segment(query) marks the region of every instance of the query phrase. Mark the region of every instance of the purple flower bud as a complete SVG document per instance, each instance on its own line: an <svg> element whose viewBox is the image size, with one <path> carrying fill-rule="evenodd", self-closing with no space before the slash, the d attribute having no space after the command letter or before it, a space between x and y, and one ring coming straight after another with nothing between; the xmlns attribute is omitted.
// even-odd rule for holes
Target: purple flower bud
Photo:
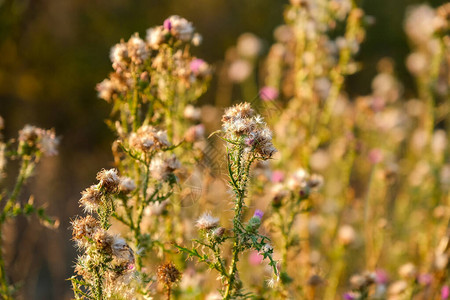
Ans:
<svg viewBox="0 0 450 300"><path fill-rule="evenodd" d="M441 292L441 298L444 299L448 299L450 295L450 289L448 285L446 285L442 287Z"/></svg>
<svg viewBox="0 0 450 300"><path fill-rule="evenodd" d="M164 29L168 30L169 32L172 28L172 25L170 19L166 19L163 24Z"/></svg>
<svg viewBox="0 0 450 300"><path fill-rule="evenodd" d="M260 89L260 97L262 100L269 101L275 100L278 96L279 95L277 90L275 88L267 86L264 87Z"/></svg>
<svg viewBox="0 0 450 300"><path fill-rule="evenodd" d="M258 209L255 211L253 218L254 217L258 217L256 218L262 219L262 218L264 214L264 212Z"/></svg>

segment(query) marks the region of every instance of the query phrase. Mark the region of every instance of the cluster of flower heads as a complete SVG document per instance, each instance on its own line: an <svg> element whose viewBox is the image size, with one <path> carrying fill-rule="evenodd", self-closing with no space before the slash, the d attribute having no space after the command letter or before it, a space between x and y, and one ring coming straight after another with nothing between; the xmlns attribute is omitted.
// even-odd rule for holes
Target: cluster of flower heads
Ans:
<svg viewBox="0 0 450 300"><path fill-rule="evenodd" d="M167 133L163 130L159 130L151 126L147 125L143 125L143 126L139 128L136 132L131 133L129 140L129 144L132 149L145 153L150 153L166 148L170 146L170 144L167 138Z"/></svg>
<svg viewBox="0 0 450 300"><path fill-rule="evenodd" d="M113 235L108 232L109 225L105 225L101 219L102 211L108 210L111 201L110 196L117 193L127 193L136 188L135 183L129 178L119 176L116 169L101 170L97 175L98 184L89 187L81 193L82 197L79 201L86 211L90 213L84 217L78 217L71 222L72 226L72 237L78 247L84 252L78 259L75 271L94 287L94 282L100 278L95 278L95 274L100 274L103 281L102 284L105 290L105 295L112 295L120 290L121 293L133 293L129 288L125 288L134 277L133 273L134 267L134 254L123 238L118 235ZM94 217L94 211L98 214L99 218Z"/></svg>
<svg viewBox="0 0 450 300"><path fill-rule="evenodd" d="M428 5L425 4L413 7L409 11L404 26L407 35L412 42L415 49L407 58L406 64L410 72L415 75L427 75L433 65L432 62L433 56L439 54L441 46L438 38L438 34L449 28L449 24L447 20L448 12L445 5L438 9L434 9Z"/></svg>
<svg viewBox="0 0 450 300"><path fill-rule="evenodd" d="M59 138L56 137L54 129L47 130L43 129L30 125L25 125L25 127L19 131L19 154L30 154L36 150L40 151L45 155L49 156L53 156L58 154L57 147L59 144Z"/></svg>
<svg viewBox="0 0 450 300"><path fill-rule="evenodd" d="M154 27L147 30L147 36L145 40L139 37L137 33L131 36L127 42L123 40L111 48L110 57L114 71L109 77L97 85L98 96L103 99L109 102L118 98L122 97L139 82L143 82L158 87L165 84L152 71L158 71L165 70L166 74L170 68L173 76L177 77L190 84L198 79L201 80L210 76L210 67L205 61L191 56L182 47L190 43L196 46L200 44L202 39L200 35L194 32L193 24L180 16L172 16L165 20L163 25Z"/></svg>
<svg viewBox="0 0 450 300"><path fill-rule="evenodd" d="M116 169L110 169L108 170L103 170L98 173L96 177L99 181L98 184L93 185L87 188L82 192L82 196L79 201L80 205L84 208L85 211L90 213L95 212L102 206L109 205L106 202L109 195L118 193L119 192L124 193L128 193L134 190L136 186L134 182L131 178L125 177L120 177Z"/></svg>
<svg viewBox="0 0 450 300"><path fill-rule="evenodd" d="M222 118L222 128L225 134L225 138L233 142L244 146L246 150L254 150L261 158L266 159L271 158L277 150L272 143L272 133L260 115L256 115L249 103L245 102L227 109Z"/></svg>
<svg viewBox="0 0 450 300"><path fill-rule="evenodd" d="M439 284L440 279L431 273L420 273L417 268L413 263L406 263L399 267L398 271L399 279L395 281L390 280L390 277L386 271L382 269L378 269L372 272L367 271L361 274L355 274L350 277L350 282L351 290L343 295L344 300L355 300L364 299L368 296L375 299L381 299L398 300L403 299L412 293L413 290L425 299L429 299L433 298L432 286L436 285L440 285L441 299L448 299L450 295L450 289L448 285L444 284Z"/></svg>
<svg viewBox="0 0 450 300"><path fill-rule="evenodd" d="M317 191L323 184L324 180L322 175L316 174L309 174L304 168L299 168L287 179L284 178L284 174L280 171L273 171L271 180L276 184L272 187L273 201L274 206L281 204L282 199L290 194L297 195L302 198L307 198L311 192Z"/></svg>

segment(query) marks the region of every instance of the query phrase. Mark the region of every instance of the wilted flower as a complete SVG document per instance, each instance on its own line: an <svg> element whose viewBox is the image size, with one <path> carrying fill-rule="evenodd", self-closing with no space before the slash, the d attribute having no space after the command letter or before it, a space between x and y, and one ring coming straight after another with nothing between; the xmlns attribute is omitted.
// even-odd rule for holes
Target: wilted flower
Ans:
<svg viewBox="0 0 450 300"><path fill-rule="evenodd" d="M120 179L119 190L124 193L128 193L136 189L136 185L133 179L132 179L128 177L121 177Z"/></svg>
<svg viewBox="0 0 450 300"><path fill-rule="evenodd" d="M148 125L144 125L138 129L137 132L134 132L130 135L129 140L130 146L136 150L144 152L150 152L158 150L169 146L170 144L167 139L166 131L156 130L158 129Z"/></svg>
<svg viewBox="0 0 450 300"><path fill-rule="evenodd" d="M204 230L209 230L215 228L219 225L219 219L214 217L209 213L206 212L197 220L196 225L199 229Z"/></svg>
<svg viewBox="0 0 450 300"><path fill-rule="evenodd" d="M165 40L165 36L166 34L164 29L163 26L156 26L158 27L149 28L147 31L146 36L146 40L150 48L155 49L157 49Z"/></svg>
<svg viewBox="0 0 450 300"><path fill-rule="evenodd" d="M158 180L166 180L170 177L168 176L173 173L173 172L181 167L181 164L175 155L171 155L171 156L167 158L163 158L162 156L158 156L151 160L150 169L153 177Z"/></svg>
<svg viewBox="0 0 450 300"><path fill-rule="evenodd" d="M113 169L106 170L104 169L97 173L96 179L99 180L99 184L101 188L103 188L106 192L110 192L111 193L116 192L118 188L120 183L120 179L119 177L116 169L112 168Z"/></svg>
<svg viewBox="0 0 450 300"><path fill-rule="evenodd" d="M88 214L85 218L79 217L71 222L72 228L73 228L72 235L74 240L80 245L84 245L85 240L83 239L86 237L90 239L92 239L95 232L100 228L100 224L95 218Z"/></svg>
<svg viewBox="0 0 450 300"><path fill-rule="evenodd" d="M79 200L80 204L80 205L84 207L85 211L90 212L96 211L99 206L101 203L101 198L103 194L97 186L93 185L86 189L81 193L82 195L81 199Z"/></svg>
<svg viewBox="0 0 450 300"><path fill-rule="evenodd" d="M180 280L182 275L180 272L172 262L171 262L160 265L159 268L158 266L157 273L158 281L162 283L166 286L170 286L174 283Z"/></svg>

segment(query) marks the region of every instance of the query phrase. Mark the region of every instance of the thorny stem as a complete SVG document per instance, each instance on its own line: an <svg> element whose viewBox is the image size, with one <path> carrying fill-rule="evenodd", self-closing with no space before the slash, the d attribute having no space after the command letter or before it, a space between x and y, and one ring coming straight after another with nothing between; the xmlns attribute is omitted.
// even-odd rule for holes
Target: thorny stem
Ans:
<svg viewBox="0 0 450 300"><path fill-rule="evenodd" d="M95 294L96 300L101 300L103 299L102 290L102 280L99 269L99 266L96 266L94 270L95 280Z"/></svg>
<svg viewBox="0 0 450 300"><path fill-rule="evenodd" d="M233 286L236 280L237 262L239 259L239 254L241 246L240 243L240 233L242 230L241 220L242 216L242 211L244 203L245 192L251 165L255 158L253 155L250 159L244 169L241 165L241 159L243 152L242 146L238 146L238 157L234 160L236 163L238 179L242 179L237 183L234 177L235 172L230 168L230 178L234 185L235 183L234 190L237 198L235 203L233 223L234 242L232 250L232 259L229 271L227 278L227 284L224 299L229 299L232 295ZM242 170L245 173L241 174Z"/></svg>

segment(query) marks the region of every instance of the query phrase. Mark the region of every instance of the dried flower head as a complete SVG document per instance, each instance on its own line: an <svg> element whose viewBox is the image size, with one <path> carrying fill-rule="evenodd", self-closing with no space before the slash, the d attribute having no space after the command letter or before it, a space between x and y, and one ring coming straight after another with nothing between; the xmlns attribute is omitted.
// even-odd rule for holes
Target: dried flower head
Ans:
<svg viewBox="0 0 450 300"><path fill-rule="evenodd" d="M38 149L44 154L48 156L53 156L58 153L57 148L59 143L59 139L55 135L54 129L46 130L30 125L25 125L23 129L19 131L19 143L20 141L19 152L21 153L25 153L29 154L30 149Z"/></svg>
<svg viewBox="0 0 450 300"><path fill-rule="evenodd" d="M96 211L99 206L100 205L102 200L101 198L103 194L100 190L96 185L92 185L86 189L81 193L82 195L81 199L79 200L80 206L83 206L85 211L90 212Z"/></svg>
<svg viewBox="0 0 450 300"><path fill-rule="evenodd" d="M160 265L157 270L157 275L158 281L166 286L170 287L172 284L180 280L182 275L180 272L172 262L171 262Z"/></svg>
<svg viewBox="0 0 450 300"><path fill-rule="evenodd" d="M93 239L96 244L97 248L105 251L109 253L111 253L112 249L112 245L114 241L114 240L113 236L109 234L106 230L102 229L97 229L93 236Z"/></svg>
<svg viewBox="0 0 450 300"><path fill-rule="evenodd" d="M135 65L139 65L143 63L149 56L149 51L145 42L141 39L137 33L136 33L132 36L131 36L127 43L128 53L129 56L131 60Z"/></svg>
<svg viewBox="0 0 450 300"><path fill-rule="evenodd" d="M113 169L106 170L104 169L97 173L96 179L99 180L99 184L101 188L105 190L105 192L112 193L116 192L118 189L120 183L120 179L118 175L118 173L116 169L112 168Z"/></svg>
<svg viewBox="0 0 450 300"><path fill-rule="evenodd" d="M118 263L122 265L130 265L134 264L134 260L135 260L133 251L125 241L124 239L118 236L114 236L113 241L111 246L112 252L113 255Z"/></svg>
<svg viewBox="0 0 450 300"><path fill-rule="evenodd" d="M161 44L165 41L165 37L167 33L167 29L166 31L163 26L156 26L158 27L149 28L147 31L146 36L146 40L150 48L154 49L158 49Z"/></svg>
<svg viewBox="0 0 450 300"><path fill-rule="evenodd" d="M128 177L121 177L120 180L119 188L120 192L127 193L134 191L136 189L136 185L133 179L132 179Z"/></svg>
<svg viewBox="0 0 450 300"><path fill-rule="evenodd" d="M208 230L216 228L219 224L219 219L212 216L210 213L206 212L197 220L196 225L199 229L204 230Z"/></svg>
<svg viewBox="0 0 450 300"><path fill-rule="evenodd" d="M129 138L130 146L136 150L144 152L150 152L154 151L170 146L170 144L167 139L167 135L165 131L158 130L152 126L144 125L138 129L136 133L132 133Z"/></svg>
<svg viewBox="0 0 450 300"><path fill-rule="evenodd" d="M92 239L95 233L100 227L100 223L95 218L90 215L85 216L87 217L79 217L72 221L71 223L73 231L72 232L73 239L78 242L79 242L79 246L84 244L84 238L86 237Z"/></svg>
<svg viewBox="0 0 450 300"><path fill-rule="evenodd" d="M170 175L171 174L176 170L180 168L181 168L181 164L175 155L174 154L167 158L164 158L160 155L156 157L151 161L150 168L153 177L158 180L168 180Z"/></svg>

